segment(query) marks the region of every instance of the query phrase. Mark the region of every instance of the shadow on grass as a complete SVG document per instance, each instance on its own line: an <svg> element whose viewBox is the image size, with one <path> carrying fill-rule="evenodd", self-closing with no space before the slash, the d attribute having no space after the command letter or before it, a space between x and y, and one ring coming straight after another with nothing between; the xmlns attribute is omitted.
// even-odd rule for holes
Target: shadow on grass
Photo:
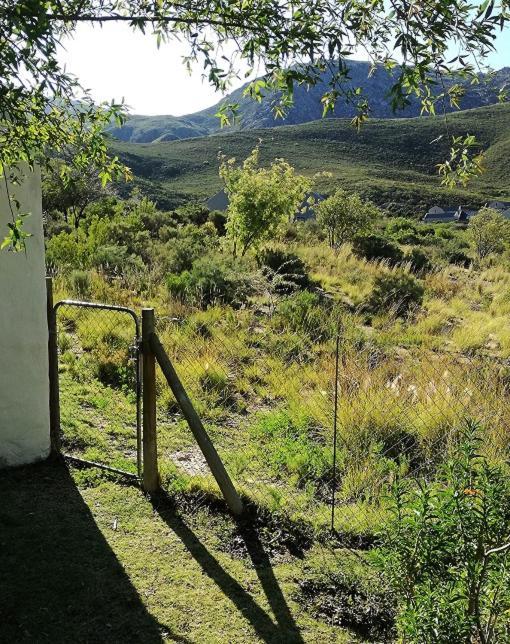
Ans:
<svg viewBox="0 0 510 644"><path fill-rule="evenodd" d="M137 642L150 643L163 641L162 633L166 630L146 610L142 601L95 522L65 466L44 463L38 465L0 472L0 640L4 642ZM166 637L171 641L186 643L186 639L167 632Z"/></svg>
<svg viewBox="0 0 510 644"><path fill-rule="evenodd" d="M303 641L274 573L268 556L255 530L249 526L241 525L241 533L260 582L276 619L276 624L271 618L256 602L250 594L223 567L179 516L176 512L171 498L162 491L152 499L155 510L168 526L181 540L190 553L200 565L205 573L210 577L250 623L261 640L267 643L301 644Z"/></svg>

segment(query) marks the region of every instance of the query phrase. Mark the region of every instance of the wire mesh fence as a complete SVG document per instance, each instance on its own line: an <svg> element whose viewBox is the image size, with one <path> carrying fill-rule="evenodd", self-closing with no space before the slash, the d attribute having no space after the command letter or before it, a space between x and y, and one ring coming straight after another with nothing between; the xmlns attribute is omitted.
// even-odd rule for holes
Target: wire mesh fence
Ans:
<svg viewBox="0 0 510 644"><path fill-rule="evenodd" d="M157 333L238 490L256 505L310 527L319 540L355 546L371 542L387 515L387 488L395 477L435 479L460 438L467 419L478 422L483 440L481 448L491 461L507 462L510 451L510 361L486 354L471 355L413 347L387 346L342 329L327 332L313 325L278 325L268 311L212 309L178 318L157 317ZM122 310L91 308L62 303L57 314L63 451L71 455L136 474L139 455L139 390L136 345L138 331L131 315ZM158 451L163 484L169 491L192 490L196 509L217 486L162 373L158 370Z"/></svg>
<svg viewBox="0 0 510 644"><path fill-rule="evenodd" d="M137 321L132 312L120 308L68 301L63 301L56 305L57 339L59 362L60 418L62 451L66 456L95 463L134 474L140 474L140 392Z"/></svg>
<svg viewBox="0 0 510 644"><path fill-rule="evenodd" d="M508 458L510 363L488 355L466 355L415 348L383 347L340 333L338 337L276 328L250 312L190 316L187 320L159 318L158 333L238 489L257 504L308 524L320 535L331 536L347 545L363 542L377 532L386 515L388 485L396 476L433 478L458 441L468 418L480 424L483 440L482 448L491 460L503 461ZM160 457L169 480L191 479L197 482L211 479L207 467L185 425L172 396L161 379L158 398L161 418L168 430L158 431Z"/></svg>

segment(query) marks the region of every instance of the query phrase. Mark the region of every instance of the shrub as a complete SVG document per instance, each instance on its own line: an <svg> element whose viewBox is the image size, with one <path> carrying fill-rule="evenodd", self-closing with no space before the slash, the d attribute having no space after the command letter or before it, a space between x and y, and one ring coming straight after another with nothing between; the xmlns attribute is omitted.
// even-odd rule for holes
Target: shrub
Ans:
<svg viewBox="0 0 510 644"><path fill-rule="evenodd" d="M368 260L373 260L380 259L387 260L389 264L394 265L404 260L404 254L398 246L384 237L376 234L358 236L353 241L353 251L356 256L364 258Z"/></svg>
<svg viewBox="0 0 510 644"><path fill-rule="evenodd" d="M392 236L395 241L402 244L419 244L422 240L422 238L415 223L407 218L402 217L398 217L391 220L386 227L386 231L388 235Z"/></svg>
<svg viewBox="0 0 510 644"><path fill-rule="evenodd" d="M289 293L297 289L303 289L308 288L311 284L305 264L297 255L278 249L266 248L257 255L257 262L262 271L263 275L270 281L275 291L279 293Z"/></svg>
<svg viewBox="0 0 510 644"><path fill-rule="evenodd" d="M492 208L485 207L479 210L477 214L470 218L469 225L469 235L473 243L476 252L479 258L482 259L492 253L502 253L506 244L510 239L510 224L503 214Z"/></svg>
<svg viewBox="0 0 510 644"><path fill-rule="evenodd" d="M318 295L309 291L305 290L286 297L278 305L276 311L275 324L282 329L290 330L296 332L304 332L314 341L319 341L326 338L329 333L329 317L328 312L322 304Z"/></svg>
<svg viewBox="0 0 510 644"><path fill-rule="evenodd" d="M422 274L432 269L432 265L427 254L421 250L416 248L414 248L405 255L405 261L409 263L412 271L416 273Z"/></svg>
<svg viewBox="0 0 510 644"><path fill-rule="evenodd" d="M222 237L226 235L226 226L227 218L226 213L218 210L215 210L210 212L208 220L212 223L216 231L218 236Z"/></svg>
<svg viewBox="0 0 510 644"><path fill-rule="evenodd" d="M472 260L457 244L453 243L448 243L443 246L440 252L440 258L448 263L467 268L471 265Z"/></svg>
<svg viewBox="0 0 510 644"><path fill-rule="evenodd" d="M250 277L245 263L218 255L210 255L197 260L193 264L191 270L185 271L179 275L171 275L167 277L167 288L170 294L186 303L204 308L215 303L237 306L245 302L251 291Z"/></svg>
<svg viewBox="0 0 510 644"><path fill-rule="evenodd" d="M480 432L476 424L468 420L462 442L447 465L439 473L440 484L422 481L417 486L397 481L392 488L392 516L383 533L383 546L379 562L396 594L398 606L397 619L398 639L412 644L482 642L488 644L510 641L510 547L509 538L510 512L510 477L507 470L493 465L479 455Z"/></svg>
<svg viewBox="0 0 510 644"><path fill-rule="evenodd" d="M381 214L378 208L370 202L364 200L356 193L350 193L340 188L333 194L316 205L317 220L327 232L329 244L333 248L352 240L355 235L365 234L373 228L374 224Z"/></svg>
<svg viewBox="0 0 510 644"><path fill-rule="evenodd" d="M175 230L173 238L165 246L162 258L164 266L168 272L177 274L191 270L194 262L202 257L208 252L214 250L217 246L218 241L213 224L208 223L200 228L192 224L187 225L180 229Z"/></svg>
<svg viewBox="0 0 510 644"><path fill-rule="evenodd" d="M91 287L91 281L90 274L86 271L79 270L75 270L71 272L69 279L70 279L70 286L72 291L76 296L81 297L86 297L89 295Z"/></svg>
<svg viewBox="0 0 510 644"><path fill-rule="evenodd" d="M261 442L260 449L265 461L271 465L276 475L284 479L290 475L296 487L303 487L307 484L313 484L317 493L325 486L326 477L331 467L331 454L329 449L313 440L312 422L307 416L296 419L291 417L287 411L281 410L268 413L261 417L251 429L252 436Z"/></svg>
<svg viewBox="0 0 510 644"><path fill-rule="evenodd" d="M382 311L393 310L397 316L403 316L407 314L413 306L421 305L424 293L424 287L413 276L403 272L388 274L379 276L375 279L373 289L369 299L368 305L370 310L375 313Z"/></svg>

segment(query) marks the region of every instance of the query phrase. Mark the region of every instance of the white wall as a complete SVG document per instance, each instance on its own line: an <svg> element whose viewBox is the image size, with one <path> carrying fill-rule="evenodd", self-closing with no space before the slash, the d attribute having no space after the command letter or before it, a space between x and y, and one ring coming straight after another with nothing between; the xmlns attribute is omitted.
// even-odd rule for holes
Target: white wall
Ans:
<svg viewBox="0 0 510 644"><path fill-rule="evenodd" d="M20 201L20 212L31 212L30 216L25 219L25 229L34 235L27 240L27 253L0 252L0 467L16 465L37 461L48 455L50 446L49 427L47 335L44 248L42 220L40 171L28 172L21 186L10 186L9 191ZM4 177L0 177L0 242L6 236L7 224L11 218Z"/></svg>

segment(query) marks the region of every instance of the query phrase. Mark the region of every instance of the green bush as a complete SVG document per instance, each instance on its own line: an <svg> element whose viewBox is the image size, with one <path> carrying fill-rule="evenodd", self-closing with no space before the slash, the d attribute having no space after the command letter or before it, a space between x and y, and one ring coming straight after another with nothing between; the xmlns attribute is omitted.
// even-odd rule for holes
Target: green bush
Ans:
<svg viewBox="0 0 510 644"><path fill-rule="evenodd" d="M405 255L405 261L409 263L412 271L415 273L422 274L432 269L432 264L429 259L429 256L423 251L417 248L414 248Z"/></svg>
<svg viewBox="0 0 510 644"><path fill-rule="evenodd" d="M218 239L213 225L208 223L200 228L192 224L187 225L182 228L170 231L172 236L164 247L161 258L163 264L166 271L176 274L191 270L194 262L202 257L207 253L214 250L218 244Z"/></svg>
<svg viewBox="0 0 510 644"><path fill-rule="evenodd" d="M296 255L280 249L267 248L257 254L257 262L262 271L263 275L271 282L274 290L278 293L290 293L298 289L305 289L311 286L311 282L304 262Z"/></svg>
<svg viewBox="0 0 510 644"><path fill-rule="evenodd" d="M472 262L472 260L467 253L463 250L463 246L453 241L451 241L444 244L439 253L439 257L447 263L468 268Z"/></svg>
<svg viewBox="0 0 510 644"><path fill-rule="evenodd" d="M375 279L373 289L368 302L369 310L375 313L392 310L399 316L404 316L415 306L421 305L424 293L424 288L421 283L417 280L413 276L403 272L379 276Z"/></svg>
<svg viewBox="0 0 510 644"><path fill-rule="evenodd" d="M401 244L419 244L422 240L422 238L415 222L403 217L398 217L391 220L386 227L386 233L392 237L397 242Z"/></svg>
<svg viewBox="0 0 510 644"><path fill-rule="evenodd" d="M353 241L353 251L356 256L370 260L386 260L391 266L402 262L404 258L404 254L398 246L381 235L371 234L372 235L358 236Z"/></svg>
<svg viewBox="0 0 510 644"><path fill-rule="evenodd" d="M491 465L480 453L480 432L475 423L467 421L463 441L438 476L438 484L422 481L417 484L397 481L392 488L392 516L382 535L383 544L379 562L396 595L398 604L397 619L398 639L412 644L443 643L459 644L481 642L488 644L510 641L510 477L507 468Z"/></svg>
<svg viewBox="0 0 510 644"><path fill-rule="evenodd" d="M208 219L213 225L219 237L224 237L226 234L226 226L227 218L226 213L218 210L210 212Z"/></svg>
<svg viewBox="0 0 510 644"><path fill-rule="evenodd" d="M73 270L70 275L69 280L71 289L74 294L79 297L86 297L90 294L91 284L91 280L90 275L87 271L77 270Z"/></svg>
<svg viewBox="0 0 510 644"><path fill-rule="evenodd" d="M233 260L220 255L209 255L195 261L190 271L185 271L179 275L171 275L166 278L167 289L172 296L186 303L202 308L206 308L211 305L217 303L239 306L245 302L252 289L247 265L239 260Z"/></svg>
<svg viewBox="0 0 510 644"><path fill-rule="evenodd" d="M320 298L317 294L304 290L291 295L280 301L276 309L275 325L282 330L288 330L308 335L312 341L320 341L327 338L330 333L330 323L328 311L322 303Z"/></svg>
<svg viewBox="0 0 510 644"><path fill-rule="evenodd" d="M276 475L284 479L290 475L296 487L303 487L311 483L318 493L328 483L327 476L330 472L332 455L330 449L313 440L312 421L307 418L293 419L286 411L282 410L269 413L261 417L251 429L252 436L261 442L260 449L264 458L272 467Z"/></svg>

